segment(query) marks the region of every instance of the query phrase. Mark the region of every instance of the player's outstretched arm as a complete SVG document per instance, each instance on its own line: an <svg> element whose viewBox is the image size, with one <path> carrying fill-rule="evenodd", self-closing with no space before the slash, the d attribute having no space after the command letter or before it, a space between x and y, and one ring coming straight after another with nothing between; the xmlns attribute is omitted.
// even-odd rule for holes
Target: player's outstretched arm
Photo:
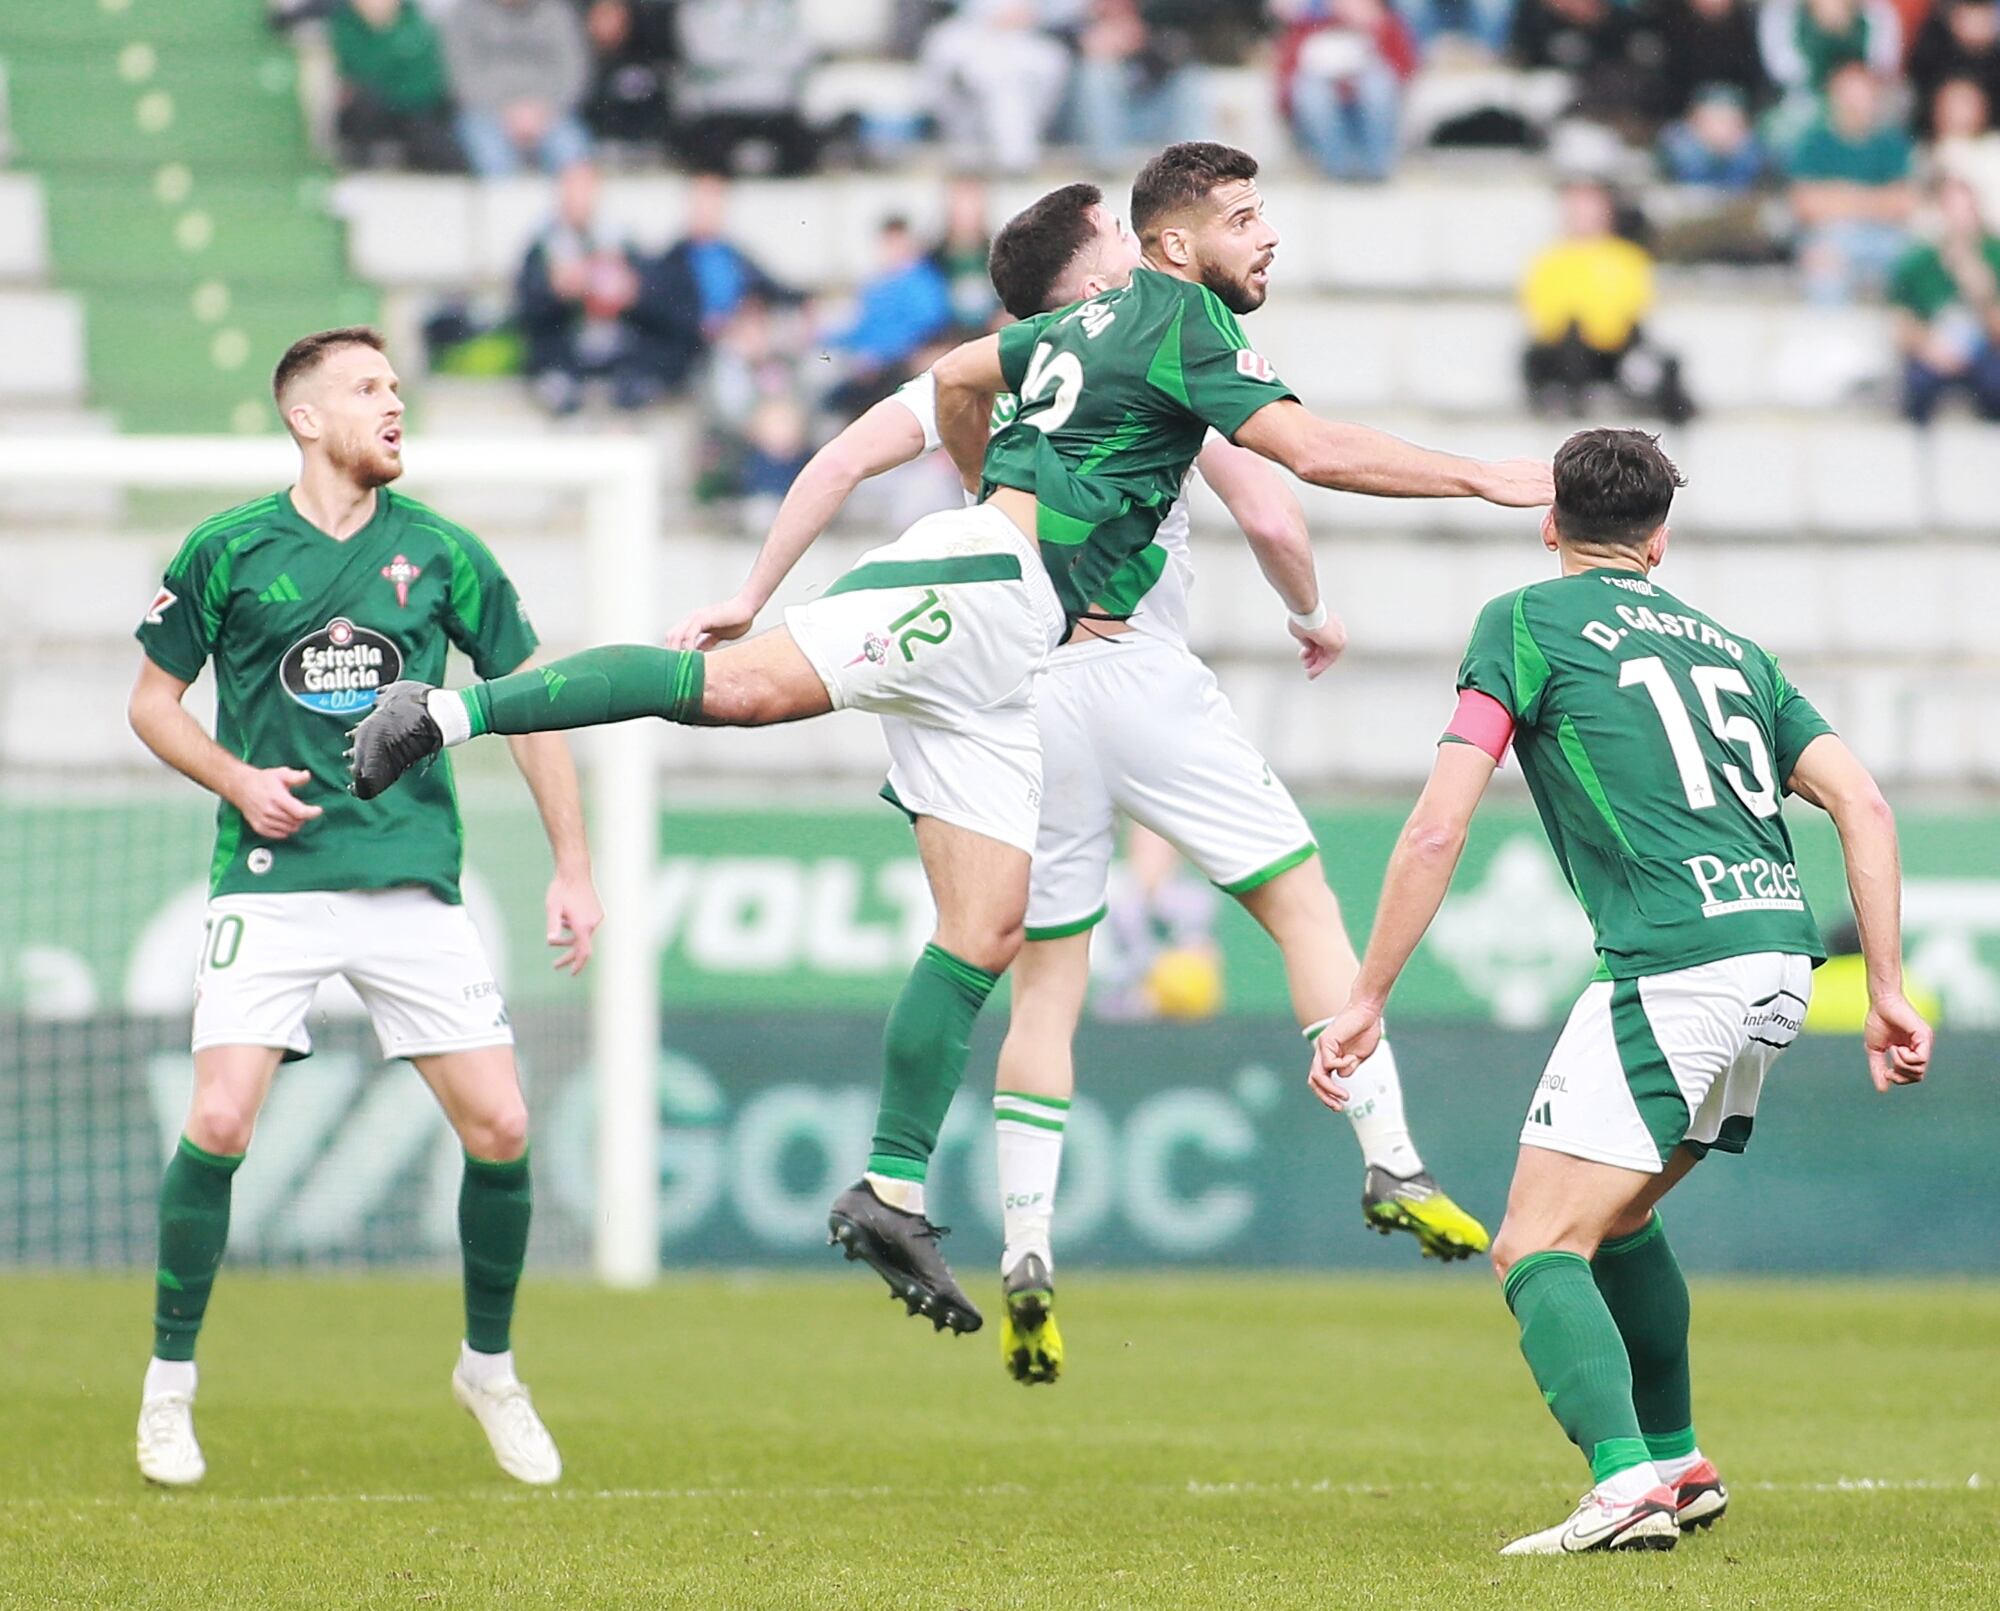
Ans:
<svg viewBox="0 0 2000 1611"><path fill-rule="evenodd" d="M1900 924L1901 882L1899 849L1893 812L1869 772L1838 737L1824 733L1805 746L1787 783L1790 789L1828 812L1838 831L1867 974L1870 1008L1864 1031L1871 1077L1878 1091L1921 1080L1927 1070L1934 1032L1904 997Z"/></svg>
<svg viewBox="0 0 2000 1611"><path fill-rule="evenodd" d="M812 546L860 482L921 457L927 444L924 430L909 407L891 397L877 403L812 456L788 490L744 585L730 599L698 609L676 624L665 641L670 648L703 651L743 635L805 552Z"/></svg>
<svg viewBox="0 0 2000 1611"><path fill-rule="evenodd" d="M184 707L183 699L190 684L168 672L148 657L143 658L128 704L128 720L136 735L157 757L183 775L234 805L257 837L268 840L287 839L305 823L322 814L322 808L299 800L292 791L311 780L310 771L297 768L253 768L221 747Z"/></svg>
<svg viewBox="0 0 2000 1611"><path fill-rule="evenodd" d="M1309 1083L1326 1104L1338 1108L1344 1099L1331 1082L1350 1072L1373 1053L1382 1036L1381 1017L1391 990L1440 908L1464 846L1469 824L1498 763L1492 754L1469 743L1442 742L1429 781L1400 834L1387 868L1367 949L1345 1007L1317 1037Z"/></svg>
<svg viewBox="0 0 2000 1611"><path fill-rule="evenodd" d="M968 489L977 489L981 480L994 396L1009 389L1001 361L999 336L992 334L958 346L938 360L931 370L937 385L938 433Z"/></svg>
<svg viewBox="0 0 2000 1611"><path fill-rule="evenodd" d="M559 951L552 967L577 975L591 956L594 935L604 916L594 885L577 775L567 741L557 732L509 735L509 749L534 798L552 851L554 873L545 895L546 943Z"/></svg>
<svg viewBox="0 0 2000 1611"><path fill-rule="evenodd" d="M1302 479L1330 489L1386 497L1429 498L1473 497L1508 507L1542 507L1553 500L1552 471L1547 461L1532 459L1481 461L1424 449L1369 427L1325 420L1287 398L1258 409L1234 434L1235 443L1285 466Z"/></svg>
<svg viewBox="0 0 2000 1611"><path fill-rule="evenodd" d="M1344 623L1325 609L1303 508L1285 481L1258 455L1213 437L1196 460L1201 472L1242 530L1266 579L1291 616L1290 631L1301 647L1299 656L1309 678L1316 678L1337 660L1348 643Z"/></svg>

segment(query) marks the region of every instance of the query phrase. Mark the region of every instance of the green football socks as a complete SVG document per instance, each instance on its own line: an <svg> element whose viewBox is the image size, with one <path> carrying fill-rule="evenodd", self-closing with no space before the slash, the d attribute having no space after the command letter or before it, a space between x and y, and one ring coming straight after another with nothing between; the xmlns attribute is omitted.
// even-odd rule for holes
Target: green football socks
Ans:
<svg viewBox="0 0 2000 1611"><path fill-rule="evenodd" d="M515 1297L524 1262L532 1210L532 1195L528 1157L502 1162L476 1159L467 1154L457 1210L463 1262L467 1345L477 1353L498 1354L508 1351Z"/></svg>
<svg viewBox="0 0 2000 1611"><path fill-rule="evenodd" d="M1634 1409L1632 1368L1618 1328L1599 1293L1589 1263L1574 1252L1546 1251L1532 1254L1512 1266L1505 1283L1505 1297L1521 1328L1521 1349L1544 1398L1559 1424L1590 1462L1595 1483L1652 1460Z"/></svg>
<svg viewBox="0 0 2000 1611"><path fill-rule="evenodd" d="M997 976L956 958L935 944L928 944L920 956L888 1018L885 1037L885 1071L876 1128L866 1170L871 1174L922 1183L940 1130L966 1067L972 1026L997 981Z"/></svg>
<svg viewBox="0 0 2000 1611"><path fill-rule="evenodd" d="M700 653L622 643L588 649L547 664L460 689L474 738L484 733L523 734L619 722L649 716L689 725L700 720L705 673L705 659Z"/></svg>
<svg viewBox="0 0 2000 1611"><path fill-rule="evenodd" d="M1689 1351L1690 1302L1685 1280L1657 1214L1638 1233L1602 1244L1591 1267L1596 1287L1622 1338L1630 1363L1637 1422L1654 1461L1684 1460L1697 1446L1692 1423Z"/></svg>
<svg viewBox="0 0 2000 1611"><path fill-rule="evenodd" d="M213 1284L227 1244L232 1178L244 1158L209 1153L182 1136L164 1174L159 1207L154 1358L169 1361L191 1361Z"/></svg>

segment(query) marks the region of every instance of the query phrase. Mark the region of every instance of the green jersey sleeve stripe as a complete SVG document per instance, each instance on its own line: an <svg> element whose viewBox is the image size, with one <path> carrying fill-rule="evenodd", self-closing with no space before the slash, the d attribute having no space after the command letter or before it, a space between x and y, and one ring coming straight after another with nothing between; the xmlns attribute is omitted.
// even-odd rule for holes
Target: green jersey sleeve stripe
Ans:
<svg viewBox="0 0 2000 1611"><path fill-rule="evenodd" d="M1621 848L1629 855L1636 855L1615 813L1592 761L1571 718L1565 715L1558 726L1558 742L1579 784L1615 837Z"/></svg>
<svg viewBox="0 0 2000 1611"><path fill-rule="evenodd" d="M200 603L206 641L213 644L220 628L222 608L227 597L233 576L234 559L237 550L255 534L254 530L239 533L229 539L211 571L203 588Z"/></svg>
<svg viewBox="0 0 2000 1611"><path fill-rule="evenodd" d="M1191 410L1192 406L1186 385L1181 345L1184 305L1179 305L1174 311L1147 370L1146 379L1148 384L1164 392L1183 407Z"/></svg>
<svg viewBox="0 0 2000 1611"><path fill-rule="evenodd" d="M435 535L445 544L451 560L450 600L453 611L469 635L478 635L483 611L483 594L479 577L458 536L441 526L414 523L416 528ZM468 532L465 537L476 542Z"/></svg>
<svg viewBox="0 0 2000 1611"><path fill-rule="evenodd" d="M1534 637L1525 617L1527 592L1524 588L1515 598L1513 609L1513 639L1515 666L1514 689L1517 708L1513 713L1517 719L1524 719L1550 677L1549 662Z"/></svg>
<svg viewBox="0 0 2000 1611"><path fill-rule="evenodd" d="M278 501L278 494L273 494L214 516L198 525L187 536L168 565L166 574L170 577L184 576L201 550L215 538L246 522L258 520L274 512Z"/></svg>
<svg viewBox="0 0 2000 1611"><path fill-rule="evenodd" d="M1210 321L1229 346L1237 350L1248 350L1249 343L1235 314L1205 284L1198 287L1204 308Z"/></svg>

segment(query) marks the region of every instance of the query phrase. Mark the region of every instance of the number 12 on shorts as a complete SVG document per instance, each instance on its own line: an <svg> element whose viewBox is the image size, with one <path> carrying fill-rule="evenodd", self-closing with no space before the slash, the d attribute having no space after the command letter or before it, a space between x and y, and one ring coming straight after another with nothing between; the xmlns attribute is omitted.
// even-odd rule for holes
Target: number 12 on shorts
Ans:
<svg viewBox="0 0 2000 1611"><path fill-rule="evenodd" d="M936 589L926 589L923 597L911 609L891 623L890 630L906 663L915 659L915 643L941 644L950 636L953 624L951 615L942 606Z"/></svg>

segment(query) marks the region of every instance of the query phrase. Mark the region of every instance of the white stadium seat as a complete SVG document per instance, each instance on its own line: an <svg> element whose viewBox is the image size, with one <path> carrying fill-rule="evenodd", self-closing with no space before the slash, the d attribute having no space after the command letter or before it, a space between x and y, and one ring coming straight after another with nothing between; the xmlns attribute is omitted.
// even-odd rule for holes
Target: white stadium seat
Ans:
<svg viewBox="0 0 2000 1611"><path fill-rule="evenodd" d="M0 172L0 283L18 282L33 283L45 279L48 271L46 217L40 181L32 175Z"/></svg>
<svg viewBox="0 0 2000 1611"><path fill-rule="evenodd" d="M76 297L54 291L0 291L0 402L43 400L59 402L82 400L85 386L84 312Z"/></svg>

